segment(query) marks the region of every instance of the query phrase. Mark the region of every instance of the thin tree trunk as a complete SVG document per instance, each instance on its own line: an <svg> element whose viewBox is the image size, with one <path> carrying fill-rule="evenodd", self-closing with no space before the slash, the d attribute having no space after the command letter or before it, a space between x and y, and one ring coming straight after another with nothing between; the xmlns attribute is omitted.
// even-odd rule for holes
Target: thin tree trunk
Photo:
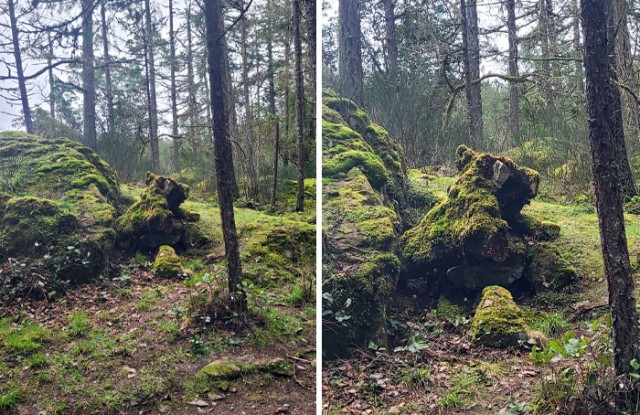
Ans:
<svg viewBox="0 0 640 415"><path fill-rule="evenodd" d="M179 161L178 118L177 101L176 78L176 53L175 42L174 19L173 0L169 0L169 16L170 32L169 36L170 40L170 85L172 120L172 133L173 137L172 156L172 161L173 171L175 172L179 171Z"/></svg>
<svg viewBox="0 0 640 415"><path fill-rule="evenodd" d="M392 74L396 73L398 64L398 49L396 33L396 29L395 0L383 0L384 11L385 15L385 60L387 72Z"/></svg>
<svg viewBox="0 0 640 415"><path fill-rule="evenodd" d="M14 0L8 0L8 5L9 11L15 62L16 62L16 69L23 113L25 120L25 128L28 133L33 133L33 127L26 86L26 81L24 76L19 38L19 30L18 32L15 10Z"/></svg>
<svg viewBox="0 0 640 415"><path fill-rule="evenodd" d="M207 47L209 51L209 73L212 110L214 120L213 124L214 152L217 188L227 263L228 279L228 286L234 308L239 311L246 311L246 298L239 286L242 281L242 272L233 206L233 192L234 187L233 162L228 127L226 95L227 88L224 64L225 60L224 29L221 0L205 0L205 19L207 35Z"/></svg>
<svg viewBox="0 0 640 415"><path fill-rule="evenodd" d="M257 183L257 174L255 170L255 146L252 128L253 119L252 114L249 84L249 62L247 46L248 39L246 15L240 21L241 46L242 68L242 76L244 100L244 133L246 144L246 150L247 156L245 162L245 172L248 180L246 184L249 198L253 199L257 199L258 188ZM244 9L244 1L239 5Z"/></svg>
<svg viewBox="0 0 640 415"><path fill-rule="evenodd" d="M616 122L613 126L616 130L613 137L616 142L615 150L617 155L618 178L621 188L623 200L627 201L637 194L636 188L626 149L626 143L624 133L624 122L622 102L620 91L617 86L618 74L625 71L620 69L620 59L617 55L617 32L619 25L613 20L616 13L613 5L609 3L607 27L608 35L608 48L611 78L614 83L614 89L617 94L619 99L614 99L611 104L615 112L611 114L614 118Z"/></svg>
<svg viewBox="0 0 640 415"><path fill-rule="evenodd" d="M82 0L83 15L82 20L82 37L83 43L82 47L83 53L83 86L83 136L84 144L94 150L97 150L96 116L95 99L95 72L93 42L93 0Z"/></svg>
<svg viewBox="0 0 640 415"><path fill-rule="evenodd" d="M548 131L552 131L556 114L555 110L556 106L555 75L552 60L555 55L556 33L554 19L553 4L551 0L540 0L539 7L541 47L542 57L543 91L545 98L545 125Z"/></svg>
<svg viewBox="0 0 640 415"><path fill-rule="evenodd" d="M112 82L110 63L108 36L108 29L106 17L106 0L101 0L101 14L102 32L103 54L105 78L105 92L107 103L107 131L109 138L112 138L115 129L114 106Z"/></svg>
<svg viewBox="0 0 640 415"><path fill-rule="evenodd" d="M187 70L187 86L188 94L187 109L189 121L189 135L193 152L198 155L199 149L199 145L196 138L195 129L197 115L196 102L196 90L194 76L193 44L192 33L192 25L191 2L189 2L187 7L186 18L187 46L187 54L186 58Z"/></svg>
<svg viewBox="0 0 640 415"><path fill-rule="evenodd" d="M150 0L145 0L146 32L147 41L149 84L149 138L151 150L151 168L154 173L158 172L160 168L158 134L158 120L156 98L155 68L154 53L153 36L151 16Z"/></svg>
<svg viewBox="0 0 640 415"><path fill-rule="evenodd" d="M573 44L574 50L582 56L583 51L581 42L580 37L580 12L578 4L578 0L572 0L572 9L574 13L574 18L572 23L573 39ZM576 61L575 66L577 82L577 88L580 94L585 92L584 78L584 74L583 65L581 61Z"/></svg>
<svg viewBox="0 0 640 415"><path fill-rule="evenodd" d="M291 53L291 26L287 24L284 40L284 77L283 81L284 85L284 101L285 105L284 128L284 134L287 139L290 135L290 122L291 118L290 109L290 92L291 88L290 77ZM292 9L290 0L287 0L285 9L288 11ZM286 157L284 160L285 166L289 160ZM287 21L291 21L288 18Z"/></svg>
<svg viewBox="0 0 640 415"><path fill-rule="evenodd" d="M273 164L273 174L271 190L271 196L270 201L272 209L275 209L277 192L278 168L279 152L280 130L280 125L277 113L276 104L275 75L275 71L273 59L273 52L272 35L271 20L269 20L267 37L268 41L267 45L268 61L269 91L269 110L273 118L274 126L274 141Z"/></svg>
<svg viewBox="0 0 640 415"><path fill-rule="evenodd" d="M53 49L53 45L50 33L47 33L49 48L47 59L48 70L49 86L49 97L50 115L53 120L56 116L55 105L55 81L53 71L52 63L54 54Z"/></svg>
<svg viewBox="0 0 640 415"><path fill-rule="evenodd" d="M359 17L360 0L339 0L339 76L343 95L362 105L364 100L364 88L362 58L362 38L360 16Z"/></svg>
<svg viewBox="0 0 640 415"><path fill-rule="evenodd" d="M308 37L307 41L308 45L308 57L310 65L310 100L313 104L315 101L316 79L316 4L316 0L305 0Z"/></svg>
<svg viewBox="0 0 640 415"><path fill-rule="evenodd" d="M481 144L483 135L482 103L481 100L481 83L472 81L479 79L479 51L478 28L476 0L461 0L460 5L461 9L463 44L463 54L466 96L468 113L467 112L468 124L469 143L471 147L476 148Z"/></svg>
<svg viewBox="0 0 640 415"><path fill-rule="evenodd" d="M507 0L507 22L509 49L509 76L515 78L519 77L518 60L517 30L515 12L515 0ZM519 108L520 96L517 82L511 81L509 84L510 109L509 116L509 131L513 144L517 146L521 143L520 134L520 117Z"/></svg>
<svg viewBox="0 0 640 415"><path fill-rule="evenodd" d="M611 81L615 76L609 56L612 41L607 32L607 0L581 0L581 7L585 44L585 54L584 61L586 77L586 87L589 118L589 134L592 158L592 166L603 255L609 295L609 305L613 321L614 365L617 376L632 372L631 361L640 357L638 350L638 320L632 275L624 224L622 190L619 180L617 168L620 161L616 148L624 139L621 116L615 115L620 107L620 95L618 89Z"/></svg>
<svg viewBox="0 0 640 415"><path fill-rule="evenodd" d="M304 88L304 79L302 69L302 51L300 23L302 10L302 0L294 0L294 7L293 14L295 61L296 85L297 141L297 186L296 211L300 212L304 210L304 137L305 115Z"/></svg>

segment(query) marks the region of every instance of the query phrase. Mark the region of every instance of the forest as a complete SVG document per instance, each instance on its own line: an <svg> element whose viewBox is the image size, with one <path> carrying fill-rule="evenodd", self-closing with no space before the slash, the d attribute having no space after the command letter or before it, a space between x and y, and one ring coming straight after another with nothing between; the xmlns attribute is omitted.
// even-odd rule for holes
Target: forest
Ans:
<svg viewBox="0 0 640 415"><path fill-rule="evenodd" d="M0 2L0 413L15 414L239 414L309 414L315 412L315 251L315 162L316 4L314 0L8 0Z"/></svg>
<svg viewBox="0 0 640 415"><path fill-rule="evenodd" d="M640 355L636 293L640 248L638 95L638 4L624 0L473 0L447 1L381 0L323 1L322 53L323 253L322 303L323 413L328 414L639 414Z"/></svg>

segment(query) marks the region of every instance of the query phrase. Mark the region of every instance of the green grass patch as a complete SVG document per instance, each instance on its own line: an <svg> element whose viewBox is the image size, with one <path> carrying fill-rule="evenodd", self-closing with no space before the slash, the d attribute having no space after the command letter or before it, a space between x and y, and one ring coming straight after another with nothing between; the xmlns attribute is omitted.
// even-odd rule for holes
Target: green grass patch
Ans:
<svg viewBox="0 0 640 415"><path fill-rule="evenodd" d="M48 339L49 335L48 331L44 328L32 322L29 322L15 329L10 330L4 334L5 342L5 346L9 353L28 356L37 352L43 348L44 342Z"/></svg>
<svg viewBox="0 0 640 415"><path fill-rule="evenodd" d="M89 319L85 312L79 311L71 312L68 318L69 326L69 330L72 335L76 337L82 337L88 334L92 327Z"/></svg>
<svg viewBox="0 0 640 415"><path fill-rule="evenodd" d="M13 389L5 393L0 393L0 413L8 413L9 410L15 407L19 404L25 400L24 394L21 390L17 389Z"/></svg>

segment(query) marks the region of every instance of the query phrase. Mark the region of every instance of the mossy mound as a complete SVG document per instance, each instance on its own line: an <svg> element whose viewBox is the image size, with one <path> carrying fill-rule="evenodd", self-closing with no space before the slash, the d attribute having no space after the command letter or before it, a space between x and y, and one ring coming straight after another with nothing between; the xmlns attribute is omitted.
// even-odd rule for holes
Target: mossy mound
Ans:
<svg viewBox="0 0 640 415"><path fill-rule="evenodd" d="M225 358L213 361L198 371L196 375L197 379L203 382L210 382L219 388L225 391L229 389L229 381L248 375L259 372L266 373L277 376L293 376L293 368L290 362L284 359L279 358L263 361L248 361Z"/></svg>
<svg viewBox="0 0 640 415"><path fill-rule="evenodd" d="M576 280L577 276L576 270L563 259L559 251L555 245L549 242L542 242L533 246L528 253L529 259L524 276L535 293L547 290L557 291L570 285Z"/></svg>
<svg viewBox="0 0 640 415"><path fill-rule="evenodd" d="M76 282L97 276L105 266L115 238L114 226L117 214L117 206L120 196L117 177L107 164L88 148L67 138L48 139L19 132L0 132L0 199L0 261L10 257L16 257L26 264L25 269L37 268L56 280ZM31 289L26 273L20 276L12 276L8 286L25 283L24 290ZM37 281L41 287L43 282L41 278Z"/></svg>
<svg viewBox="0 0 640 415"><path fill-rule="evenodd" d="M152 251L163 245L176 246L187 246L191 243L204 243L207 239L199 233L197 227L192 226L194 222L199 221L199 216L185 211L179 207L187 199L189 192L189 187L169 177L159 176L147 171L146 178L146 187L141 196L117 221L118 245L123 248L132 250L139 249Z"/></svg>
<svg viewBox="0 0 640 415"><path fill-rule="evenodd" d="M481 299L471 320L471 329L470 333L473 340L474 344L490 347L501 348L517 346L519 341L523 341L527 339L527 330L522 312L513 299L512 295L507 289L497 286L489 286L484 288Z"/></svg>
<svg viewBox="0 0 640 415"><path fill-rule="evenodd" d="M392 205L402 220L407 204L407 194L409 186L404 152L399 143L392 139L386 130L377 124L373 123L364 111L358 108L353 101L339 97L336 93L330 90L323 90L323 177L337 179L344 178L352 168L357 167L363 172L375 190L380 192L386 204Z"/></svg>
<svg viewBox="0 0 640 415"><path fill-rule="evenodd" d="M521 209L537 192L539 177L535 171L518 166L509 159L476 152L465 146L460 146L457 150L459 173L448 192L447 198L429 211L418 225L405 233L402 239L404 257L408 274L415 278L428 277L435 291L444 290L445 280L459 289L477 290L489 285L509 285L522 276L525 264L526 244L522 233L513 229L522 227Z"/></svg>
<svg viewBox="0 0 640 415"><path fill-rule="evenodd" d="M160 278L179 278L184 275L184 271L182 267L182 263L179 257L173 248L164 244L159 249L158 253L155 258L152 268L154 275Z"/></svg>
<svg viewBox="0 0 640 415"><path fill-rule="evenodd" d="M346 179L334 182L326 181L324 191L324 240L325 244L323 294L323 353L328 357L348 354L351 349L365 347L370 340L382 345L386 344L386 307L395 288L400 270L400 263L396 251L398 217L393 209L383 205L378 194L360 169L354 168L349 173Z"/></svg>

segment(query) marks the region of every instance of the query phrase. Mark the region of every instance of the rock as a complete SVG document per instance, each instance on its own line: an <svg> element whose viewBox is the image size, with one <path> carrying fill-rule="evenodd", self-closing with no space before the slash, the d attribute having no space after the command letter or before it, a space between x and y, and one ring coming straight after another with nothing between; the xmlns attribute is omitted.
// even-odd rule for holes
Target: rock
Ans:
<svg viewBox="0 0 640 415"><path fill-rule="evenodd" d="M224 399L225 397L222 395L217 394L213 393L209 393L207 396L209 400L214 401L219 401Z"/></svg>
<svg viewBox="0 0 640 415"><path fill-rule="evenodd" d="M266 371L272 374L280 376L287 377L293 376L293 368L290 362L282 358L278 358L270 360L266 364Z"/></svg>
<svg viewBox="0 0 640 415"><path fill-rule="evenodd" d="M190 405L191 405L199 407L205 407L209 406L209 403L203 400L199 399L196 399L198 400L194 400L187 403Z"/></svg>
<svg viewBox="0 0 640 415"><path fill-rule="evenodd" d="M67 138L48 139L19 132L2 132L0 136L0 247L0 262L9 257L19 258L22 263L29 264L37 263L40 272L52 276L52 280L45 283L54 283L55 277L72 282L86 281L99 275L105 267L115 239L114 227L120 196L118 180L113 170L90 149ZM4 287L19 286L32 294L41 290L32 290L25 272L18 275L5 276L8 280Z"/></svg>
<svg viewBox="0 0 640 415"><path fill-rule="evenodd" d="M183 270L181 261L173 248L166 245L160 247L153 264L152 268L154 275L160 278L181 278L185 275L185 271Z"/></svg>
<svg viewBox="0 0 640 415"><path fill-rule="evenodd" d="M215 360L204 367L198 372L198 376L209 378L214 380L221 379L232 379L237 378L247 373L255 371L257 369L255 364L229 359L221 359L219 360Z"/></svg>
<svg viewBox="0 0 640 415"><path fill-rule="evenodd" d="M200 239L196 234L199 228L190 226L190 222L199 218L181 209L180 205L187 199L189 192L189 187L169 177L158 176L148 171L145 178L147 186L139 199L117 220L118 245L123 248L131 250L139 249L148 250L154 250L163 245L175 246L202 242L207 240L204 236Z"/></svg>
<svg viewBox="0 0 640 415"><path fill-rule="evenodd" d="M539 181L538 172L518 166L510 159L477 152L461 145L457 150L459 173L448 192L447 198L429 211L418 225L405 233L401 240L406 268L406 274L416 278L427 278L434 292L447 290L454 293L459 289L476 290L495 284L507 286L523 276L526 247L520 210L536 195Z"/></svg>
<svg viewBox="0 0 640 415"><path fill-rule="evenodd" d="M486 286L495 285L506 286L510 285L522 277L525 266L525 254L516 254L501 263L492 261L488 261L477 265L460 265L448 269L446 273L447 280L457 287L472 291L480 290Z"/></svg>
<svg viewBox="0 0 640 415"><path fill-rule="evenodd" d="M519 341L527 341L527 329L523 317L522 312L515 302L510 292L503 287L495 286L489 286L484 288L480 301L471 320L471 328L470 333L474 344L497 348L501 348L517 346Z"/></svg>
<svg viewBox="0 0 640 415"><path fill-rule="evenodd" d="M557 291L570 285L576 280L577 276L576 270L566 261L562 258L557 248L553 243L547 242L543 242L537 244L532 247L529 253L529 261L526 269L524 275L534 292L540 292L544 290L552 290Z"/></svg>
<svg viewBox="0 0 640 415"><path fill-rule="evenodd" d="M350 100L341 98L331 90L325 90L323 96L323 182L325 225L324 240L325 251L323 289L324 331L322 348L325 357L346 356L355 348L365 347L370 340L381 346L387 345L386 321L387 317L387 305L396 286L400 271L396 236L407 223L404 217L408 204L407 200L408 182L406 164L402 148L382 127L372 122L370 118Z"/></svg>

